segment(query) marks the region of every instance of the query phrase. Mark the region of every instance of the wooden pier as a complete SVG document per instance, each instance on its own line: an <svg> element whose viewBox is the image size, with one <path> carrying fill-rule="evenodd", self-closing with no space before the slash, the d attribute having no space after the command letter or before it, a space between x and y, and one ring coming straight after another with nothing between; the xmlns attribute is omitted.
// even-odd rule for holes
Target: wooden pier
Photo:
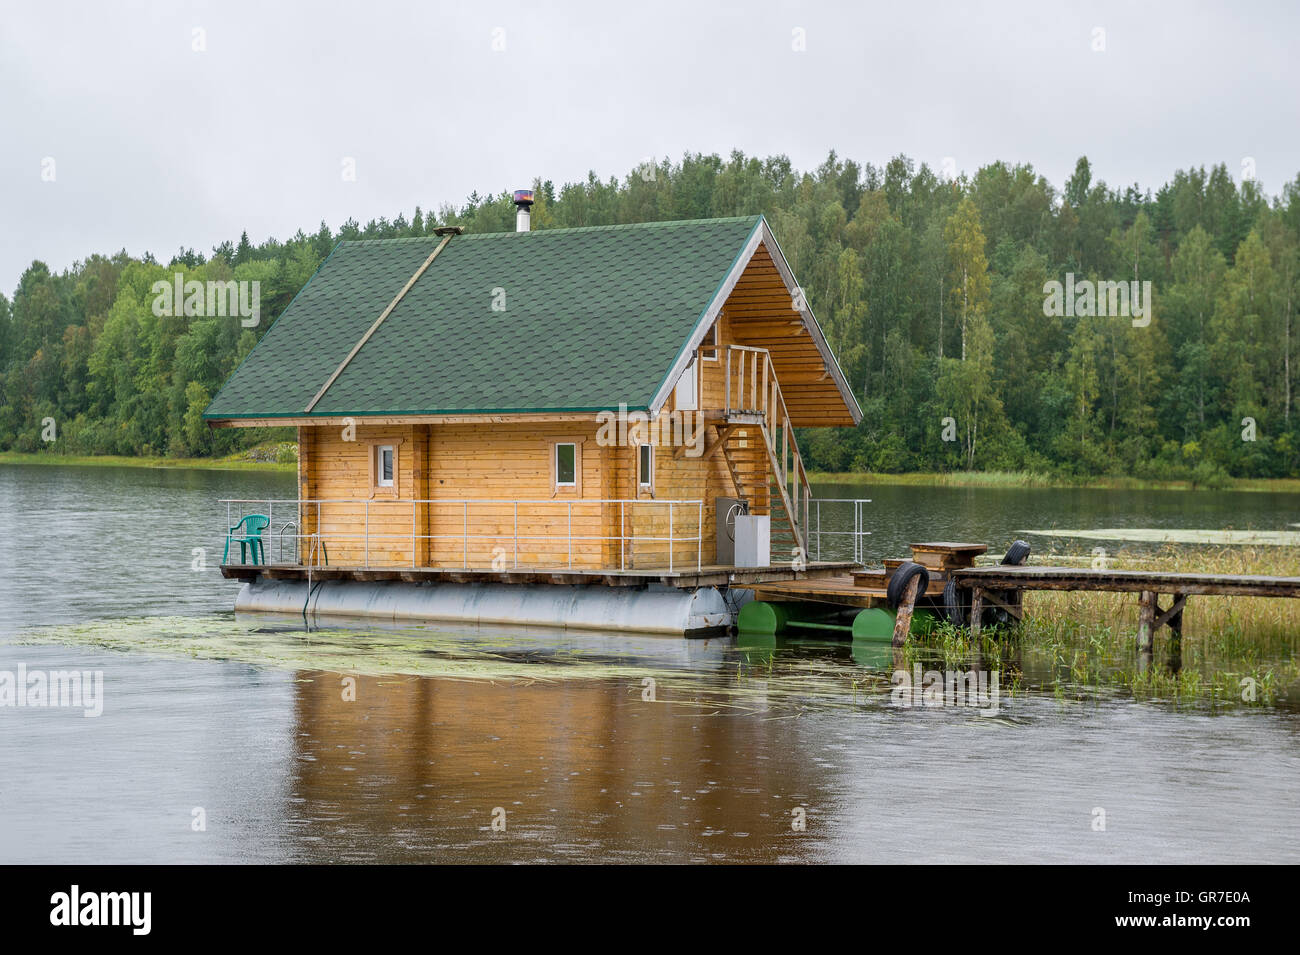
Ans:
<svg viewBox="0 0 1300 955"><path fill-rule="evenodd" d="M862 609L891 607L896 614L892 644L901 646L910 632L912 613L918 607L931 607L944 617L944 589L950 584L963 596L961 608L975 637L980 633L986 608L998 608L1013 622L1024 619L1023 594L1033 591L1064 591L1138 594L1139 599L1138 650L1150 651L1156 630L1167 625L1175 637L1181 637L1183 614L1189 597L1198 595L1300 598L1300 577L1170 572L1008 564L975 567L972 560L988 549L982 545L950 543L912 544L914 561L888 560L881 569L862 569L846 574L820 576L814 579L756 584L755 599L770 602L793 602ZM895 573L908 562L925 566L928 578L924 593L920 588L921 575L914 575L892 602L889 597L889 583Z"/></svg>
<svg viewBox="0 0 1300 955"><path fill-rule="evenodd" d="M1139 593L1139 649L1149 649L1156 630L1167 625L1175 635L1181 636L1182 616L1188 597L1192 595L1249 596L1284 598L1300 597L1300 578L1252 575L1214 574L1060 567L994 566L964 569L953 573L958 586L971 590L971 633L977 636L985 600L1002 608L1018 621L1024 617L1018 596L1027 591L1059 591L1129 593ZM1160 606L1161 594L1171 595L1167 609Z"/></svg>

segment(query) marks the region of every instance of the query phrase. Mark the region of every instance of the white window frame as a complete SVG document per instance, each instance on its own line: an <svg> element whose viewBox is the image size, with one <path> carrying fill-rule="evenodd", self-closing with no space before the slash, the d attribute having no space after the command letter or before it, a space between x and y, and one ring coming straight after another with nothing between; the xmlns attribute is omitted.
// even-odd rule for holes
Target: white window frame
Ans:
<svg viewBox="0 0 1300 955"><path fill-rule="evenodd" d="M580 461L578 447L578 443L574 441L556 441L553 446L553 461L555 488L576 488L578 484ZM560 481L560 462L559 458L560 448L566 446L573 448L573 481Z"/></svg>
<svg viewBox="0 0 1300 955"><path fill-rule="evenodd" d="M397 467L397 446L393 444L375 444L374 449L375 460L374 464L375 488L391 489L396 487ZM384 465L384 451L390 452L391 460L391 477L386 480L383 475Z"/></svg>
<svg viewBox="0 0 1300 955"><path fill-rule="evenodd" d="M720 360L719 335L719 324L715 321L706 334L704 341L701 344L701 356L704 361L716 362Z"/></svg>
<svg viewBox="0 0 1300 955"><path fill-rule="evenodd" d="M638 489L647 489L653 491L654 485L655 456L653 445L646 443L637 445L636 459L637 477ZM648 463L648 474L644 474L642 469L643 457Z"/></svg>

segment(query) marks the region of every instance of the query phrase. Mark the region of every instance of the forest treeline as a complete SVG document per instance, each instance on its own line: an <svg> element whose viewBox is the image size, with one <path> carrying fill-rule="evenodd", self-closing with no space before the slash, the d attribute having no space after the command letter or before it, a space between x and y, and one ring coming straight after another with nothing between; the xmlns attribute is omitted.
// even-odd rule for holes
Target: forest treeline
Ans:
<svg viewBox="0 0 1300 955"><path fill-rule="evenodd" d="M858 429L810 430L800 437L810 468L833 471L1023 470L1066 475L1120 474L1212 484L1231 476L1300 477L1300 420L1295 410L1294 318L1300 288L1300 175L1272 198L1252 179L1235 182L1224 165L1180 171L1156 191L1109 187L1082 158L1060 191L1027 165L992 164L954 181L900 156L879 168L831 156L815 170L800 172L784 157L697 155L640 167L623 179L536 183L533 229L765 213L865 412ZM285 432L207 429L200 416L216 390L340 240L425 235L443 224L480 232L513 229L514 209L507 192L425 212L299 233L287 240L225 242L207 254L184 248L164 264L150 256L94 255L58 274L36 261L24 272L11 299L0 295L0 449L88 454L222 456ZM188 280L260 282L261 323L247 328L238 318L155 314L153 284L179 272ZM1050 282L1091 283L1151 282L1153 302L1148 322L1045 306Z"/></svg>

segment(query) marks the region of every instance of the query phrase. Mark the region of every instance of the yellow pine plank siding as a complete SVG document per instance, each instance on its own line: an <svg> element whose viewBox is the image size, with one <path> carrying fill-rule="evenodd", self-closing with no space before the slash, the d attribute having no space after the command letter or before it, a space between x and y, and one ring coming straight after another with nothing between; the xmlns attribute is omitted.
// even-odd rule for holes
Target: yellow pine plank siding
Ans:
<svg viewBox="0 0 1300 955"><path fill-rule="evenodd" d="M677 567L714 561L716 550L716 498L738 494L721 446L714 446L725 425L713 418L723 405L725 362L699 360L699 411L678 410L670 400L668 412L681 415L683 429L705 428L692 450L680 454L665 416L654 452L654 487L639 487L636 444L600 446L597 421L488 421L476 423L300 427L299 489L303 498L339 502L304 508L301 523L304 535L322 534L332 566L408 566L496 568L558 567L643 569L669 566L669 542L649 539L675 537L670 561ZM769 513L769 463L759 430L753 426L733 432L727 443L744 495L755 513ZM572 442L578 446L578 486L557 488L552 469L555 443ZM371 460L375 446L387 444L396 447L395 488L375 488ZM718 324L717 344L723 349L732 340L730 319L724 314ZM671 526L668 500L703 500L703 506L672 505ZM611 504L612 499L639 503Z"/></svg>
<svg viewBox="0 0 1300 955"><path fill-rule="evenodd" d="M356 566L367 561L365 534L369 515L368 564L383 567L412 565L412 520L415 526L414 557L416 566L489 568L495 560L499 568L567 566L570 560L569 534L584 539L572 542L572 566L585 569L600 568L607 545L597 538L617 534L617 508L602 504L601 449L596 442L596 423L458 425L358 426L351 440L345 440L342 428L302 428L301 494L319 501L319 532L326 541L331 565ZM551 471L555 442L578 444L578 486L556 488ZM395 445L395 489L374 488L370 460L375 445ZM316 506L304 508L306 533L315 532ZM521 500L543 503L492 503ZM484 502L464 506L462 500Z"/></svg>
<svg viewBox="0 0 1300 955"><path fill-rule="evenodd" d="M357 566L367 562L375 566L410 566L412 562L412 502L416 485L416 426L398 426L341 428L333 427L300 428L305 452L301 451L304 499L321 500L322 504L304 506L304 533L320 533L331 565ZM394 445L394 488L376 488L374 482L372 459L376 445ZM309 545L301 549L306 556Z"/></svg>

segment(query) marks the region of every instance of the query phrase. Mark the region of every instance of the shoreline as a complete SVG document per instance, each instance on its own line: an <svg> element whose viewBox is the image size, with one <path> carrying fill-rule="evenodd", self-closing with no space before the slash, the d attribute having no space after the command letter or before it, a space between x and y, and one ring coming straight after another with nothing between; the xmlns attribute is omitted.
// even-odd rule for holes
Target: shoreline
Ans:
<svg viewBox="0 0 1300 955"><path fill-rule="evenodd" d="M237 455L224 458L181 458L98 455L69 455L11 452L0 452L0 464L11 464L29 466L73 466L118 467L199 470L260 471L275 473L296 473L297 462L260 461Z"/></svg>
<svg viewBox="0 0 1300 955"><path fill-rule="evenodd" d="M1235 491L1300 493L1300 478L1231 478L1225 487L1202 487L1189 480L1152 480L1121 476L1070 477L1028 472L973 471L890 473L860 472L814 472L808 472L809 484L857 484L941 487L965 487L1012 490L1030 488L1055 489L1116 490Z"/></svg>

